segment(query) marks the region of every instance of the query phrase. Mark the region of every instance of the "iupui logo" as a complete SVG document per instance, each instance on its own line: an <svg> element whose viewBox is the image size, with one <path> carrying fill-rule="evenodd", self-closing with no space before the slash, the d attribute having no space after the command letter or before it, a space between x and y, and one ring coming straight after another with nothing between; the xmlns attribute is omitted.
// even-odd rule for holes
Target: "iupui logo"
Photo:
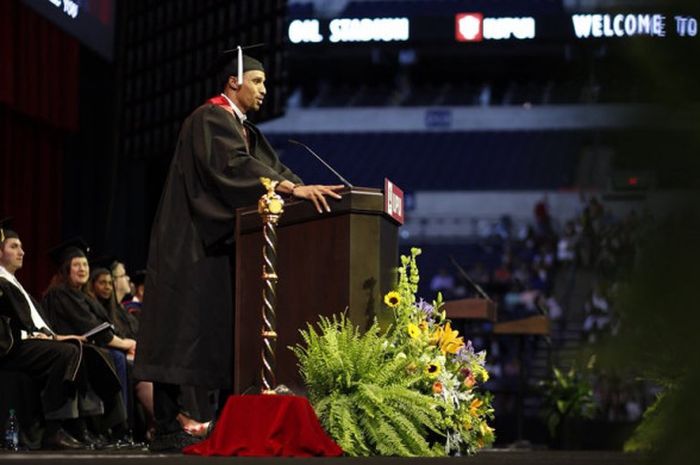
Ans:
<svg viewBox="0 0 700 465"><path fill-rule="evenodd" d="M464 42L479 42L483 40L483 13L458 13L455 17L455 37L457 41Z"/></svg>
<svg viewBox="0 0 700 465"><path fill-rule="evenodd" d="M403 191L394 184L388 179L385 178L385 187L384 191L385 201L385 212L398 222L401 226L404 222L404 196Z"/></svg>

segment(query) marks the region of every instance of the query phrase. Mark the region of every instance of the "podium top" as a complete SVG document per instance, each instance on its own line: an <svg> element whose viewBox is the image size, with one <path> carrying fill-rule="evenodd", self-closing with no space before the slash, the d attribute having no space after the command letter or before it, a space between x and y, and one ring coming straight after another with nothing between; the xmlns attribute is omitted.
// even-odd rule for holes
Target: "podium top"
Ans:
<svg viewBox="0 0 700 465"><path fill-rule="evenodd" d="M447 317L453 319L485 320L487 321L496 322L497 318L497 308L494 302L479 298L468 298L458 300L446 301L443 308L445 309Z"/></svg>
<svg viewBox="0 0 700 465"><path fill-rule="evenodd" d="M383 216L388 220L398 225L396 221L384 211L384 194L382 190L373 188L354 187L344 189L339 192L341 199L328 198L328 202L332 212L319 214L316 210L312 202L301 199L286 197L285 201L284 214L280 217L279 225L283 226L307 221L335 216L343 214L354 213ZM241 234L262 228L262 221L255 205L237 209L237 215Z"/></svg>
<svg viewBox="0 0 700 465"><path fill-rule="evenodd" d="M550 334L550 325L547 317L539 315L538 315L516 320L512 320L498 323L494 326L493 334L524 335L536 335L545 336Z"/></svg>

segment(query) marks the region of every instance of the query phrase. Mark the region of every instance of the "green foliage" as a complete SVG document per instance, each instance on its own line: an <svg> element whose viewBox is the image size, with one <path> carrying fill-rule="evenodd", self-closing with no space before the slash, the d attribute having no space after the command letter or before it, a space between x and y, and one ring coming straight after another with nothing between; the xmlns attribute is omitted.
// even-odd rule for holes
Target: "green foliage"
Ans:
<svg viewBox="0 0 700 465"><path fill-rule="evenodd" d="M465 343L446 318L440 294L432 305L415 298L419 277L416 260L421 251L413 248L410 256L401 256L397 287L383 298L393 317L393 324L384 332L376 322L364 334L343 315L321 319L316 328L309 326L302 334L303 343L292 348L299 360L300 372L308 388L309 399L314 406L322 424L348 455L356 456L379 455L424 456L471 453L493 442L494 434L486 420L493 418L490 395L477 392L478 384L488 380L488 374L484 367L485 353L475 354L469 342Z"/></svg>
<svg viewBox="0 0 700 465"><path fill-rule="evenodd" d="M309 398L316 410L322 424L348 455L355 456L378 455L433 456L435 452L425 438L430 430L437 433L439 420L438 403L432 397L416 392L412 387L419 377L407 374L408 359L399 357L386 357L386 341L380 334L379 326L375 324L363 335L345 316L341 315L332 319L322 318L317 332L311 325L302 335L306 347L298 346L293 349L299 359L302 377L309 389Z"/></svg>
<svg viewBox="0 0 700 465"><path fill-rule="evenodd" d="M592 418L595 412L596 406L591 385L584 376L572 366L568 372L563 372L554 366L551 379L541 383L544 395L544 407L548 427L552 437L558 436L558 426L567 419L580 418Z"/></svg>
<svg viewBox="0 0 700 465"><path fill-rule="evenodd" d="M655 402L645 411L643 420L630 438L624 443L624 452L647 452L651 451L654 445L658 444L664 434L663 425L669 422L670 418L662 418L668 414L668 409L663 405L666 401L666 393L662 393L657 398Z"/></svg>

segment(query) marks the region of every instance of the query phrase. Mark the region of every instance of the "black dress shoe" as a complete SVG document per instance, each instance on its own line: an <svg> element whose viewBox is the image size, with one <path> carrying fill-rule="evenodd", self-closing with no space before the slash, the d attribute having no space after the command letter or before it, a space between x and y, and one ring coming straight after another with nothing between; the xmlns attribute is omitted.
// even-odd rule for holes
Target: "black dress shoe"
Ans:
<svg viewBox="0 0 700 465"><path fill-rule="evenodd" d="M62 428L58 428L54 433L44 438L42 444L42 448L57 450L76 450L85 449L86 445L75 438Z"/></svg>
<svg viewBox="0 0 700 465"><path fill-rule="evenodd" d="M77 426L73 424L73 428L68 427L64 430L84 445L86 449L99 450L104 449L108 441L104 436L94 433L87 429L86 425L83 423Z"/></svg>

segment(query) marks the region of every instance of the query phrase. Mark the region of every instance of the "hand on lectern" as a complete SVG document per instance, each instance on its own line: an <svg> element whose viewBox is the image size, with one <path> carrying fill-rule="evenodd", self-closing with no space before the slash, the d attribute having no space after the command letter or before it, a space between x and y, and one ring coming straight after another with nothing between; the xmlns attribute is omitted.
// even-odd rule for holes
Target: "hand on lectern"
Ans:
<svg viewBox="0 0 700 465"><path fill-rule="evenodd" d="M337 199L341 199L341 195L336 193L347 186L342 185L297 185L292 189L291 194L295 197L305 199L312 201L319 213L323 213L323 210L330 212L331 210L326 198L328 196Z"/></svg>

